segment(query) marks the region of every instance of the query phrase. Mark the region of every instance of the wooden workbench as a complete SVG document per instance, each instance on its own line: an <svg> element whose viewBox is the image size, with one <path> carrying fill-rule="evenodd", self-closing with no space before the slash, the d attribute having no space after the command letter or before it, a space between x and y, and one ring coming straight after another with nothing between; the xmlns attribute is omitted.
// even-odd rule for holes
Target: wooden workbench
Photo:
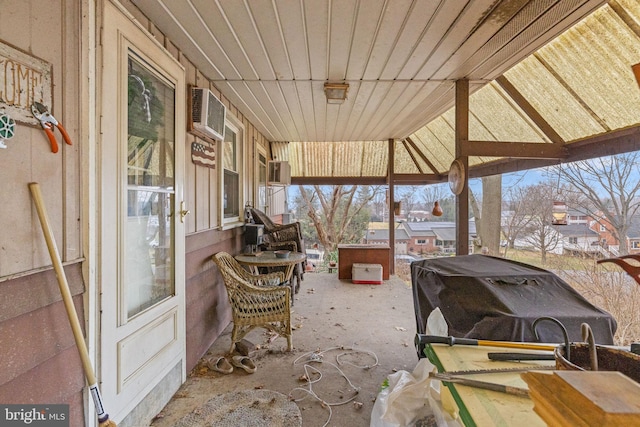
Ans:
<svg viewBox="0 0 640 427"><path fill-rule="evenodd" d="M528 398L487 390L474 388L458 384L448 384L449 389L459 409L460 418L465 426L502 426L545 427L545 423L533 410L533 401ZM509 349L493 347L456 345L450 346L443 344L429 344L425 351L430 361L437 367L439 372L486 369L509 368L540 365L554 365L554 361L501 362L488 360L487 352L505 352ZM476 375L465 375L467 378L524 388L528 385L520 378L520 371L509 373L496 373ZM526 350L517 350L517 352L530 352Z"/></svg>

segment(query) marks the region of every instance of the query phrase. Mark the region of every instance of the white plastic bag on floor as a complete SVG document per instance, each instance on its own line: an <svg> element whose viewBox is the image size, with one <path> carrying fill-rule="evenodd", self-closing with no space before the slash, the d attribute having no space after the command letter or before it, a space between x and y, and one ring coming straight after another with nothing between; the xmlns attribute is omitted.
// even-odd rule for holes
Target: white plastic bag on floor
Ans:
<svg viewBox="0 0 640 427"><path fill-rule="evenodd" d="M388 386L379 393L372 411L370 427L392 427L407 426L416 420L432 413L428 399L430 384L429 373L435 368L426 358L420 360L414 369L413 373L404 370L396 372L388 376Z"/></svg>
<svg viewBox="0 0 640 427"><path fill-rule="evenodd" d="M438 390L431 391L431 382L428 374L436 369L428 359L424 358L419 360L412 373L405 371L399 371L388 376L387 381L389 385L381 390L374 404L371 416L370 427L401 427L413 425L416 421L433 413L439 426L446 426L453 419L441 411ZM425 331L427 335L435 335L446 336L448 332L448 327L440 309L436 307L428 317Z"/></svg>

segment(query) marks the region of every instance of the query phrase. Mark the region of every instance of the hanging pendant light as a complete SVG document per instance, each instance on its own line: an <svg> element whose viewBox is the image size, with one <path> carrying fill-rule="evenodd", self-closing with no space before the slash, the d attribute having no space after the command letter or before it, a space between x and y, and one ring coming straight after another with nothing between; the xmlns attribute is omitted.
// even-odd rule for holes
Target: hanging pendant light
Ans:
<svg viewBox="0 0 640 427"><path fill-rule="evenodd" d="M442 216L443 212L442 208L440 206L438 201L435 201L434 206L432 211L432 215L437 217Z"/></svg>

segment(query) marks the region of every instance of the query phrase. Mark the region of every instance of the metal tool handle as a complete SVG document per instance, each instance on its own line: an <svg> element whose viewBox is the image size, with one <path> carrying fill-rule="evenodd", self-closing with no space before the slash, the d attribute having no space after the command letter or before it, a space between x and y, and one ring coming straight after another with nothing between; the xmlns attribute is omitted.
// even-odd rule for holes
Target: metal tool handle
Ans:
<svg viewBox="0 0 640 427"><path fill-rule="evenodd" d="M526 353L504 352L489 352L487 357L491 360L502 361L512 361L535 360L555 360L554 354L544 354Z"/></svg>

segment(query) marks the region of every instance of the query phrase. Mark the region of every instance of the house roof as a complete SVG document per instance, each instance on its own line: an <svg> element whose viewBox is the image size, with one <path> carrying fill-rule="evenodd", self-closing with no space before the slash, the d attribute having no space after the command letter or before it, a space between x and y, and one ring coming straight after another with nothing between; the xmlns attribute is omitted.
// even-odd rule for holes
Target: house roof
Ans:
<svg viewBox="0 0 640 427"><path fill-rule="evenodd" d="M226 98L271 141L272 157L290 161L294 184L322 176L325 183L352 178L380 178L388 175L389 139L394 139L394 173L421 176L423 182L443 182L456 152L454 107L457 81L469 81L469 142L463 142L463 155L469 155L470 176L480 176L611 153L608 144L616 144L615 153L637 149L634 136L640 134L640 93L629 66L640 61L640 4L634 0L571 0L552 2L541 0L519 1L468 0L464 2L387 0L304 1L276 0L269 2L172 2L164 0L141 0L134 2L201 71ZM348 82L350 91L344 104L327 104L323 91L325 82Z"/></svg>
<svg viewBox="0 0 640 427"><path fill-rule="evenodd" d="M437 237L443 240L448 240L455 241L456 239L455 235L456 225L454 222L446 222L448 221L436 222L424 221L422 222L403 222L402 224L410 237ZM469 222L469 234L475 234L476 232L475 220L471 219ZM453 237L449 238L449 229L453 232ZM442 239L441 236L446 236L446 239Z"/></svg>
<svg viewBox="0 0 640 427"><path fill-rule="evenodd" d="M435 234L438 240L445 241L455 241L457 240L455 227L444 227L440 228L436 228L432 230Z"/></svg>
<svg viewBox="0 0 640 427"><path fill-rule="evenodd" d="M589 228L586 224L571 224L569 225L557 225L553 227L558 233L566 237L598 237L598 233Z"/></svg>
<svg viewBox="0 0 640 427"><path fill-rule="evenodd" d="M367 241L389 241L389 229L368 229L366 235ZM409 238L407 232L402 228L397 228L395 231L395 241L408 240Z"/></svg>

